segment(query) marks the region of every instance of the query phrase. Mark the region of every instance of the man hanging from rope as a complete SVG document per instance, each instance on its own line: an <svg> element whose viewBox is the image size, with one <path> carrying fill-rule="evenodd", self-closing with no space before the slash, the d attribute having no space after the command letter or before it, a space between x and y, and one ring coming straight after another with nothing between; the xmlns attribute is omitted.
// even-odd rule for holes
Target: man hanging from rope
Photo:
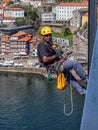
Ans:
<svg viewBox="0 0 98 130"><path fill-rule="evenodd" d="M59 67L56 68L58 69L55 69L59 71L60 66L64 67L63 68L63 70L62 70L64 74L67 79L67 81L71 83L71 84L81 95L85 95L86 93L86 89L81 86L77 81L75 77L74 77L70 71L70 70L74 69L74 71L78 74L80 78L86 82L88 79L88 77L86 73L83 69L80 63L75 60L67 60L67 56L65 55L60 55L62 54L56 51L56 50L52 48L52 31L50 27L46 26L44 26L41 30L42 40L39 44L37 48L38 56L41 63L43 63L43 65L47 68L47 72L50 68L52 68L57 65L58 66L58 64L56 63L59 63Z"/></svg>

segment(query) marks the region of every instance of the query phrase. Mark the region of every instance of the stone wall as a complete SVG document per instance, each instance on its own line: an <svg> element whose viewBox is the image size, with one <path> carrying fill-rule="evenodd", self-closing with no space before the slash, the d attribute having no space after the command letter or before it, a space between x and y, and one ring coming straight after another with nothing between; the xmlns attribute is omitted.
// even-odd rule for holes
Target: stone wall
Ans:
<svg viewBox="0 0 98 130"><path fill-rule="evenodd" d="M0 67L0 72L14 73L22 73L31 74L35 74L44 75L42 76L47 77L47 72L45 68L33 68L32 66L32 68L18 67ZM56 78L56 75L51 76L54 78L52 79Z"/></svg>
<svg viewBox="0 0 98 130"><path fill-rule="evenodd" d="M45 77L47 77L47 72L45 68L31 68L17 67L0 67L0 72L13 73L19 73L32 74L37 74L41 75ZM70 71L72 72L76 79L80 80L79 76L76 74L74 70ZM55 74L51 76L53 77L51 78L56 79L57 77L57 75Z"/></svg>

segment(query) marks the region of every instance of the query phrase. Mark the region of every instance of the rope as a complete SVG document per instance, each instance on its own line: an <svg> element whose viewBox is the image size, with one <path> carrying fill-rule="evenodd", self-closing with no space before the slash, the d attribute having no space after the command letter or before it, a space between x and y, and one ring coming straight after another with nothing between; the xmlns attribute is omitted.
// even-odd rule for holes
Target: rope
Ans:
<svg viewBox="0 0 98 130"><path fill-rule="evenodd" d="M72 87L70 83L70 96L71 106L71 110L68 114L66 111L66 106L68 105L64 104L64 115L69 116L73 113L73 100L72 91ZM70 79L71 79L71 78L70 77ZM67 84L68 84L68 83L67 82Z"/></svg>

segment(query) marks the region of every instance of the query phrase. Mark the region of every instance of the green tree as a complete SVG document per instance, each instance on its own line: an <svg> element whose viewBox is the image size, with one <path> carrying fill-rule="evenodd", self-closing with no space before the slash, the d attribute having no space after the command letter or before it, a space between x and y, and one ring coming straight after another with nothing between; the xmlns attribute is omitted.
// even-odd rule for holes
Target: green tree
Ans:
<svg viewBox="0 0 98 130"><path fill-rule="evenodd" d="M14 4L14 2L13 1L9 1L9 4L8 5Z"/></svg>
<svg viewBox="0 0 98 130"><path fill-rule="evenodd" d="M63 30L64 37L65 36L72 34L71 33L70 29L67 27L66 26Z"/></svg>
<svg viewBox="0 0 98 130"><path fill-rule="evenodd" d="M51 12L52 11L52 7L50 5L48 8L48 12Z"/></svg>
<svg viewBox="0 0 98 130"><path fill-rule="evenodd" d="M26 14L25 17L26 15L26 19L27 19L30 20L28 19L35 20L38 18L37 11L35 8L33 11L30 9L28 9L25 14Z"/></svg>
<svg viewBox="0 0 98 130"><path fill-rule="evenodd" d="M8 26L5 24L1 24L0 27L2 28L6 28Z"/></svg>
<svg viewBox="0 0 98 130"><path fill-rule="evenodd" d="M27 9L26 12L26 24L28 24L33 25L35 30L37 30L38 29L40 25L40 21L39 17L37 13L37 9L35 9L32 11L31 9Z"/></svg>
<svg viewBox="0 0 98 130"><path fill-rule="evenodd" d="M24 9L25 15L24 19L20 20L21 19L16 19L16 20L15 24L19 26L24 25L34 25L34 29L35 29L39 28L40 24L40 20L38 14L38 10L34 8L33 11L31 6L28 6L30 7L19 5L15 5L12 7L17 7L15 8L19 7Z"/></svg>
<svg viewBox="0 0 98 130"><path fill-rule="evenodd" d="M19 26L25 25L25 19L23 18L16 18L15 23L18 27Z"/></svg>

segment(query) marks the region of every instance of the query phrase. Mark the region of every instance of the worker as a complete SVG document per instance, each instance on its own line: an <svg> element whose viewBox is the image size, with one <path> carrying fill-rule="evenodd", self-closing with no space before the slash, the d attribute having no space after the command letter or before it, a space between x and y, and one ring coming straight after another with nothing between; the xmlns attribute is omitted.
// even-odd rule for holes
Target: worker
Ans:
<svg viewBox="0 0 98 130"><path fill-rule="evenodd" d="M37 50L39 60L47 69L47 70L56 63L60 63L61 66L63 66L63 72L68 81L69 82L70 82L73 87L82 95L85 95L87 90L81 86L73 75L70 71L70 70L74 69L74 71L78 74L80 78L86 82L88 79L88 77L86 73L83 69L80 63L75 60L69 60L67 59L67 55L65 55L65 54L61 56L61 53L56 52L54 48L52 48L53 43L52 42L52 29L50 27L46 26L44 26L43 28L42 26L41 33L42 39L38 45Z"/></svg>

